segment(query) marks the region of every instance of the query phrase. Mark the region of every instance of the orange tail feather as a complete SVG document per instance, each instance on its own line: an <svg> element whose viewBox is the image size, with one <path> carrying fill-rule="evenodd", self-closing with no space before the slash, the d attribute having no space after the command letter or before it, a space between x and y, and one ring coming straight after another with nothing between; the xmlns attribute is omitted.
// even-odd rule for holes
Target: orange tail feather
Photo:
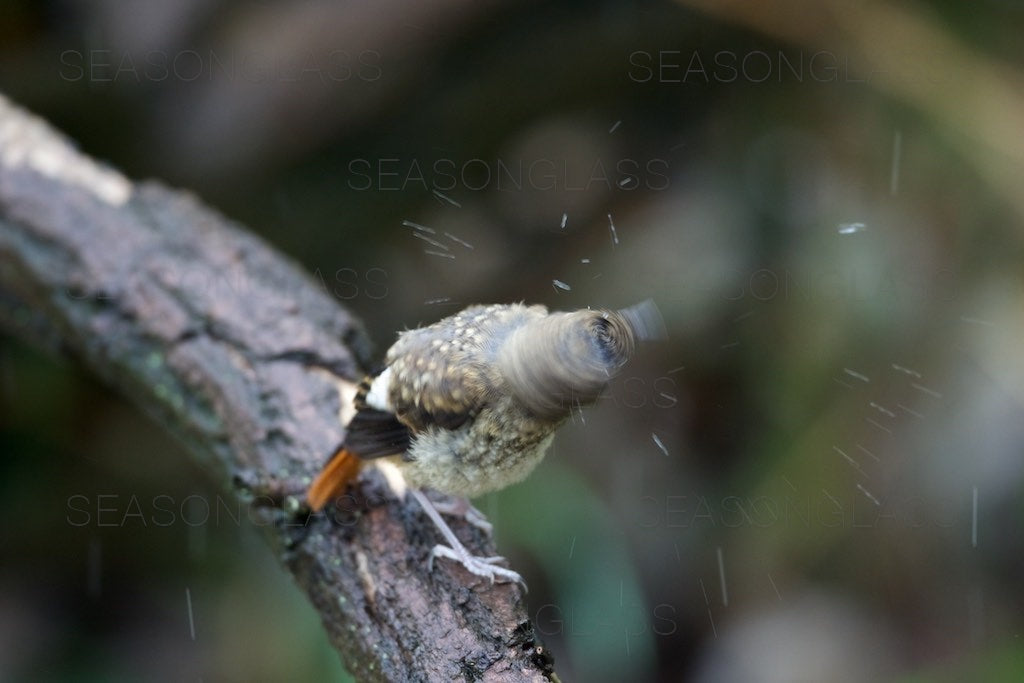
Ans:
<svg viewBox="0 0 1024 683"><path fill-rule="evenodd" d="M310 486L307 492L307 502L314 512L318 511L335 498L339 496L347 485L358 473L361 466L361 461L358 456L347 450L341 448L328 462Z"/></svg>

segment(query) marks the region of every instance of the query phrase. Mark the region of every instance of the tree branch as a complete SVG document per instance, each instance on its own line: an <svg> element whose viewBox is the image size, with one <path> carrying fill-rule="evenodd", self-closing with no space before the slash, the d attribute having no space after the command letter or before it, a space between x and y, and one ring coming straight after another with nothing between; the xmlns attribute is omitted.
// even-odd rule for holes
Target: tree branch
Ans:
<svg viewBox="0 0 1024 683"><path fill-rule="evenodd" d="M340 438L338 382L358 379L370 353L361 325L293 264L261 241L184 194L151 182L136 184L81 154L50 127L0 96L0 326L39 347L71 354L178 437L224 488L246 504L279 562L289 570L321 616L330 639L353 674L364 680L545 680L554 678L549 656L538 644L517 585L489 585L448 562L428 574L425 561L437 535L419 510L396 501L379 474L370 469L344 504L310 518L301 501L307 484ZM492 543L469 525L454 525L467 546L481 555L495 555Z"/></svg>

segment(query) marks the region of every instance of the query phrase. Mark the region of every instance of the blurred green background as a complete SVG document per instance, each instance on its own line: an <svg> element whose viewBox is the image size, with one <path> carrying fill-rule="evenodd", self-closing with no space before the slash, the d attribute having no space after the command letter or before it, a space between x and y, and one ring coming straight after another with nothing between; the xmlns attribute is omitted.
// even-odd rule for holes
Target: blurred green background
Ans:
<svg viewBox="0 0 1024 683"><path fill-rule="evenodd" d="M622 306L652 296L666 319L670 341L647 346L597 405L566 426L541 469L526 482L477 503L496 522L498 546L530 583L529 610L565 681L1024 681L1022 483L1024 475L1024 191L1023 9L1018 3L781 3L762 9L741 4L602 3L278 2L7 0L0 30L0 89L133 178L155 177L191 191L278 246L366 324L382 352L398 329L437 319L471 302L527 300L555 307ZM0 516L0 680L321 680L346 676L311 610L259 542L246 518L158 428L68 362L45 357L7 336L0 338ZM441 248L417 238L403 220L431 227Z"/></svg>

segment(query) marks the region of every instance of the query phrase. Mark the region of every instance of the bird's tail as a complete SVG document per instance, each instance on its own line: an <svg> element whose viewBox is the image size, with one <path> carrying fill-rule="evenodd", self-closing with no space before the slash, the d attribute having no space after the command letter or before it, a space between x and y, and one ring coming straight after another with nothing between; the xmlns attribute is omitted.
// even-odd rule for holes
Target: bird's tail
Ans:
<svg viewBox="0 0 1024 683"><path fill-rule="evenodd" d="M330 459L312 483L307 492L307 501L313 512L317 512L330 502L341 494L347 485L359 472L362 462L358 456L342 447Z"/></svg>

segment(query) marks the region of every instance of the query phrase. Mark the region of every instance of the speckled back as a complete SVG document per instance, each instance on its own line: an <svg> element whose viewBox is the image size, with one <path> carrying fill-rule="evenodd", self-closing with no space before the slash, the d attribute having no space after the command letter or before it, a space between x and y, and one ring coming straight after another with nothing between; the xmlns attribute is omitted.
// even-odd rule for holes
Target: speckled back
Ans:
<svg viewBox="0 0 1024 683"><path fill-rule="evenodd" d="M478 414L483 405L503 394L503 381L495 366L496 351L512 332L531 320L543 318L548 312L544 305L496 304L472 306L455 315L428 326L402 332L387 354L386 363L393 370L389 398L396 415L416 431L434 423L451 428Z"/></svg>

